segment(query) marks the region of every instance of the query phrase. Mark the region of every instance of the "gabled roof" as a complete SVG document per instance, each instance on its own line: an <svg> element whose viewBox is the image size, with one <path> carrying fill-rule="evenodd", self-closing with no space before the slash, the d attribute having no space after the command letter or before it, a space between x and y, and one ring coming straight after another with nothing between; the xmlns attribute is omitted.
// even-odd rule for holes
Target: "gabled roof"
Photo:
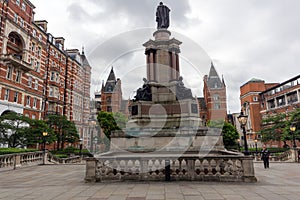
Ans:
<svg viewBox="0 0 300 200"><path fill-rule="evenodd" d="M112 93L114 91L116 84L117 81L116 78L113 68L114 67L112 67L109 75L104 87L104 92Z"/></svg>
<svg viewBox="0 0 300 200"><path fill-rule="evenodd" d="M207 79L207 84L209 88L214 89L218 89L223 88L225 87L224 82L222 82L214 66L213 62L211 62L211 66L208 78Z"/></svg>

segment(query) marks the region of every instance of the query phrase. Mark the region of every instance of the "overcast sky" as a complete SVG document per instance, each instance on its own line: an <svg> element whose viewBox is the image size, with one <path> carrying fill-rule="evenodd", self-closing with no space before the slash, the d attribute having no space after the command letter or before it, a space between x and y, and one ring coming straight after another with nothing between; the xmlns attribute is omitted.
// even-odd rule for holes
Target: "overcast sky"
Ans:
<svg viewBox="0 0 300 200"><path fill-rule="evenodd" d="M192 88L194 95L202 96L203 80L203 75L209 73L209 67L210 58L214 63L219 76L224 76L227 88L228 110L232 113L240 111L239 87L252 78L259 78L269 82L282 82L299 74L300 64L300 0L191 0L182 1L166 0L164 2L171 10L171 23L169 29L174 37L183 42L181 49L181 72L184 78L186 86ZM160 0L50 0L30 0L36 7L35 21L43 19L48 20L48 32L52 33L55 37L62 36L66 39L66 48L78 48L85 47L85 52L93 68L92 73L92 96L95 90L100 90L102 80L107 78L111 66L113 65L117 76L122 79L124 98L132 97L133 91L142 85L142 77L145 77L145 56L142 44L151 38L156 25L155 18L155 10Z"/></svg>

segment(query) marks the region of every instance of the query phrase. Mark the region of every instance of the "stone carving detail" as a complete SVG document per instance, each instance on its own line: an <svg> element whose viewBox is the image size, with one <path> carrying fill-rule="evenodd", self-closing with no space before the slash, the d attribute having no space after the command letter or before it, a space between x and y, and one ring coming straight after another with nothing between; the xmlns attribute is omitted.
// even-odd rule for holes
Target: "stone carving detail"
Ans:
<svg viewBox="0 0 300 200"><path fill-rule="evenodd" d="M176 87L176 96L178 100L189 99L193 99L193 98L192 94L191 89L186 88L184 85L183 81L183 77L180 76L177 82Z"/></svg>
<svg viewBox="0 0 300 200"><path fill-rule="evenodd" d="M139 88L137 91L137 93L134 98L134 101L138 101L142 100L143 101L152 101L152 95L151 88L147 79L145 78L143 78L144 83L142 88Z"/></svg>

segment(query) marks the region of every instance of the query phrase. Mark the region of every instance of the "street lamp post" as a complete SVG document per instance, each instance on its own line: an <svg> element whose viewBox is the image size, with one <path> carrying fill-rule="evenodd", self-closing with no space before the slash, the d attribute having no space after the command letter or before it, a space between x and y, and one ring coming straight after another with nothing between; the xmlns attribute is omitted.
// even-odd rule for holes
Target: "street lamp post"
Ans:
<svg viewBox="0 0 300 200"><path fill-rule="evenodd" d="M296 127L293 123L290 127L290 131L292 132L293 146L293 148L294 148L298 147L296 146L295 135Z"/></svg>
<svg viewBox="0 0 300 200"><path fill-rule="evenodd" d="M256 157L258 153L257 144L258 140L256 138L254 141L255 143L256 155Z"/></svg>
<svg viewBox="0 0 300 200"><path fill-rule="evenodd" d="M238 151L240 151L240 139L237 139Z"/></svg>
<svg viewBox="0 0 300 200"><path fill-rule="evenodd" d="M79 154L81 158L82 155L82 146L83 144L82 143L83 139L81 138L79 139L80 147L79 145L80 149L79 147Z"/></svg>
<svg viewBox="0 0 300 200"><path fill-rule="evenodd" d="M95 147L93 148L95 148L94 153L98 152L97 151L97 147L98 139L99 138L95 137L94 140Z"/></svg>
<svg viewBox="0 0 300 200"><path fill-rule="evenodd" d="M43 165L45 165L46 159L46 137L48 136L48 132L44 132L42 133L43 137Z"/></svg>
<svg viewBox="0 0 300 200"><path fill-rule="evenodd" d="M240 115L237 117L243 131L244 144L245 152L244 150L244 155L249 155L248 146L247 144L246 131L245 127L247 123L247 120L248 116L243 114L243 111L241 111Z"/></svg>

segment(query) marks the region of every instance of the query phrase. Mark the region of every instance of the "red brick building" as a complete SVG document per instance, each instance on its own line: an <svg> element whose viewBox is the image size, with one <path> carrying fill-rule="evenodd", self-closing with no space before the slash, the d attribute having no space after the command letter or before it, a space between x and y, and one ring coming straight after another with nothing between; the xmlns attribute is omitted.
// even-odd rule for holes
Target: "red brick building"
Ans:
<svg viewBox="0 0 300 200"><path fill-rule="evenodd" d="M117 79L113 68L113 66L110 71L109 75L105 83L103 81L101 91L95 93L95 106L97 109L99 113L99 111L114 112L120 112L124 114L125 116L129 116L129 112L128 107L129 100L123 100L122 95L122 86L121 81L118 77Z"/></svg>
<svg viewBox="0 0 300 200"><path fill-rule="evenodd" d="M226 120L227 118L226 87L225 83L223 79L221 80L213 64L212 62L210 70L209 75L205 75L203 80L204 82L203 92L204 98L204 103L203 100L200 101L201 103L199 107L201 108L199 113L202 120L206 122L211 121ZM205 111L206 109L206 112L202 112Z"/></svg>
<svg viewBox="0 0 300 200"><path fill-rule="evenodd" d="M91 67L88 62L83 52L81 53L77 50L65 50L64 41L64 37L55 37L47 31L47 20L34 21L34 5L28 0L1 1L0 42L0 114L6 111L12 111L23 114L33 119L44 119L47 114L55 114L66 115L68 119L74 121L83 140L88 135L88 122L90 94Z"/></svg>
<svg viewBox="0 0 300 200"><path fill-rule="evenodd" d="M244 114L248 114L248 121L246 126L248 138L250 142L255 139L260 139L261 137L258 133L262 128L262 119L274 114L283 113L288 113L292 111L296 108L300 106L300 75L299 75L282 83L267 83L263 80L256 79L252 79L240 87L240 96L241 104ZM272 142L270 145L282 147L283 143Z"/></svg>

